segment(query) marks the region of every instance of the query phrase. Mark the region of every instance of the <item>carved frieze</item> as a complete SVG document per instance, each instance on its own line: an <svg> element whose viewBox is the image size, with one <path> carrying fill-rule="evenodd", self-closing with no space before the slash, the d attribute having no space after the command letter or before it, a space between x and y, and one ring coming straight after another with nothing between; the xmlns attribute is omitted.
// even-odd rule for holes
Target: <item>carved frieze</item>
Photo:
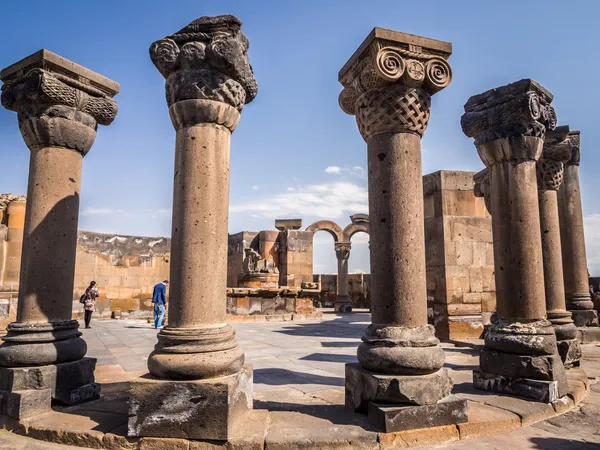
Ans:
<svg viewBox="0 0 600 450"><path fill-rule="evenodd" d="M430 110L430 96L451 84L452 70L447 60L451 53L451 44L376 28L347 65L340 73L339 80L344 87L339 97L339 104L343 111L356 117L359 129L364 139L380 133L395 131L403 131L423 135L427 126Z"/></svg>

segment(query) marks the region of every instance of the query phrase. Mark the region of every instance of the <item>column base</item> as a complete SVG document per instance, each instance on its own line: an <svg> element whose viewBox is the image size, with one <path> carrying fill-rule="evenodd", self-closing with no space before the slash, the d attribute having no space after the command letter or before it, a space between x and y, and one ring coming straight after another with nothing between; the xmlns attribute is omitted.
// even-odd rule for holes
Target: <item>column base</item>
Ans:
<svg viewBox="0 0 600 450"><path fill-rule="evenodd" d="M84 358L78 361L53 365L30 367L8 368L0 367L0 413L15 419L21 419L48 412L53 401L64 405L71 406L85 402L95 400L100 397L100 385L94 381L94 371L97 359L89 358Z"/></svg>
<svg viewBox="0 0 600 450"><path fill-rule="evenodd" d="M337 296L335 301L334 304L334 308L336 312L344 313L348 313L352 312L352 308L351 301L350 297L346 295L347 296Z"/></svg>
<svg viewBox="0 0 600 450"><path fill-rule="evenodd" d="M379 430L388 433L408 430L434 427L464 423L468 421L468 413L467 400L449 396L436 404L419 406L410 405L404 406L392 406L384 404L369 403L368 414L368 421Z"/></svg>
<svg viewBox="0 0 600 450"><path fill-rule="evenodd" d="M411 376L377 374L364 369L357 363L350 363L345 365L345 379L346 407L356 412L367 412L369 403L392 405L433 405L450 394L453 384L445 368L431 374Z"/></svg>
<svg viewBox="0 0 600 450"><path fill-rule="evenodd" d="M598 313L592 309L586 310L571 310L572 316L573 321L577 327L598 327L599 323L598 318Z"/></svg>
<svg viewBox="0 0 600 450"><path fill-rule="evenodd" d="M253 373L251 365L246 365L238 372L232 375L208 379L187 381L163 380L147 375L131 381L131 397L129 410L128 436L133 437L158 437L183 438L197 440L228 440L245 419L253 407L252 393L253 389Z"/></svg>
<svg viewBox="0 0 600 450"><path fill-rule="evenodd" d="M478 370L473 370L473 384L475 389L516 396L544 403L552 403L562 397L559 394L559 385L558 381L554 381L520 378L512 378L499 375Z"/></svg>

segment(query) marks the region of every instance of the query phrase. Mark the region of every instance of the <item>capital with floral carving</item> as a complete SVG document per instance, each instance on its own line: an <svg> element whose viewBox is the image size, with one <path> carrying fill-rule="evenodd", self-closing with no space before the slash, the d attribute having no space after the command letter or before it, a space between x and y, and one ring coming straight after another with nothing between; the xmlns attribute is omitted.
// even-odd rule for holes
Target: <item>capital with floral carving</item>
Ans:
<svg viewBox="0 0 600 450"><path fill-rule="evenodd" d="M74 150L84 155L89 151L95 139L98 124L109 125L117 115L118 110L117 103L111 98L119 92L119 84L44 49L2 70L0 78L3 82L1 100L3 106L9 110L17 112L20 131L29 148L56 147Z"/></svg>
<svg viewBox="0 0 600 450"><path fill-rule="evenodd" d="M542 154L538 161L536 170L537 174L538 190L542 191L551 190L557 191L562 184L564 169L564 165L572 158L572 144L569 139L569 126L560 126L546 134Z"/></svg>
<svg viewBox="0 0 600 450"><path fill-rule="evenodd" d="M335 248L336 256L338 260L348 260L349 258L351 247L351 243L349 242L336 242L335 244Z"/></svg>
<svg viewBox="0 0 600 450"><path fill-rule="evenodd" d="M238 123L243 106L257 96L258 86L248 59L248 40L241 30L242 22L236 17L229 14L215 17L204 16L197 19L176 33L154 42L150 48L150 56L153 63L166 80L166 98L173 124L176 129L192 126L201 123L216 123L233 131Z"/></svg>
<svg viewBox="0 0 600 450"><path fill-rule="evenodd" d="M375 28L338 74L338 79L344 88L339 97L339 104L343 111L351 115L355 115L360 132L365 140L378 134L390 132L401 132L412 133L422 136L426 129L430 114L431 96L450 84L452 77L451 68L447 60L453 50L450 43L379 28Z"/></svg>
<svg viewBox="0 0 600 450"><path fill-rule="evenodd" d="M476 147L483 162L488 166L504 161L510 161L517 163L524 161L537 161L541 155L544 136L556 127L556 113L550 104L553 98L552 94L535 81L530 79L524 79L519 81L472 96L464 106L465 113L461 119L462 130L466 136L474 138Z"/></svg>

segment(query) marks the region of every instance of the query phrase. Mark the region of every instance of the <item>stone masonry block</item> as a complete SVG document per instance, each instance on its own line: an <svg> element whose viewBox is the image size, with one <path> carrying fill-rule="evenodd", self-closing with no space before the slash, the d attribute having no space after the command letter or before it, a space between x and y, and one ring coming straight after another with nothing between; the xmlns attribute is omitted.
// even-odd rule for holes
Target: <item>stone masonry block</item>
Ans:
<svg viewBox="0 0 600 450"><path fill-rule="evenodd" d="M482 348L480 354L480 366L482 371L494 374L511 379L517 379L522 378L546 381L556 381L559 397L566 395L568 388L566 381L566 375L564 367L559 355L537 356L533 356L519 355L495 351L486 348Z"/></svg>
<svg viewBox="0 0 600 450"><path fill-rule="evenodd" d="M40 390L28 390L8 392L4 390L0 390L0 414L19 420L24 419L51 411L52 389L42 389Z"/></svg>
<svg viewBox="0 0 600 450"><path fill-rule="evenodd" d="M364 369L357 363L346 364L345 390L346 394L346 407L355 411L366 412L370 402L388 405L431 405L448 396L452 388L452 382L446 370L442 369L430 375L410 376L375 374Z"/></svg>
<svg viewBox="0 0 600 450"><path fill-rule="evenodd" d="M42 390L45 389L53 389L56 381L56 366L40 366L38 367L8 368L4 367L0 367L0 390L9 391Z"/></svg>
<svg viewBox="0 0 600 450"><path fill-rule="evenodd" d="M467 422L468 418L467 400L453 397L450 397L432 405L414 406L392 406L373 403L369 403L368 414L368 419L377 429L387 433L408 430L435 427L463 423Z"/></svg>
<svg viewBox="0 0 600 450"><path fill-rule="evenodd" d="M96 358L85 358L77 361L55 365L57 371L56 382L53 397L58 402L69 406L89 401L94 400L100 397L100 385L95 383L94 374L96 363Z"/></svg>
<svg viewBox="0 0 600 450"><path fill-rule="evenodd" d="M473 370L473 385L475 389L483 390L503 394L508 394L533 400L544 403L551 403L557 401L560 397L557 381L538 380L522 378L513 379L494 374L487 373L482 371Z"/></svg>
<svg viewBox="0 0 600 450"><path fill-rule="evenodd" d="M227 440L231 438L236 428L240 427L253 406L252 393L252 367L247 365L234 375L204 380L178 381L156 379L148 375L136 379L131 382L131 397L130 401L128 431L128 436L182 438L200 440Z"/></svg>

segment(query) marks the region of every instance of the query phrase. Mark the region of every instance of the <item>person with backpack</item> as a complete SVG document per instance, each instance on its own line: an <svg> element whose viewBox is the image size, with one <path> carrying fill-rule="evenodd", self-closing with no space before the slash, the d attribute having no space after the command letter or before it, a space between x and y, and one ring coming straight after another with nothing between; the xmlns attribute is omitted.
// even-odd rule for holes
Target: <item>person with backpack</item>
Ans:
<svg viewBox="0 0 600 450"><path fill-rule="evenodd" d="M91 281L88 287L80 298L80 303L84 304L84 314L85 328L90 330L91 326L90 325L92 314L95 309L96 298L98 297L99 293L95 281Z"/></svg>

